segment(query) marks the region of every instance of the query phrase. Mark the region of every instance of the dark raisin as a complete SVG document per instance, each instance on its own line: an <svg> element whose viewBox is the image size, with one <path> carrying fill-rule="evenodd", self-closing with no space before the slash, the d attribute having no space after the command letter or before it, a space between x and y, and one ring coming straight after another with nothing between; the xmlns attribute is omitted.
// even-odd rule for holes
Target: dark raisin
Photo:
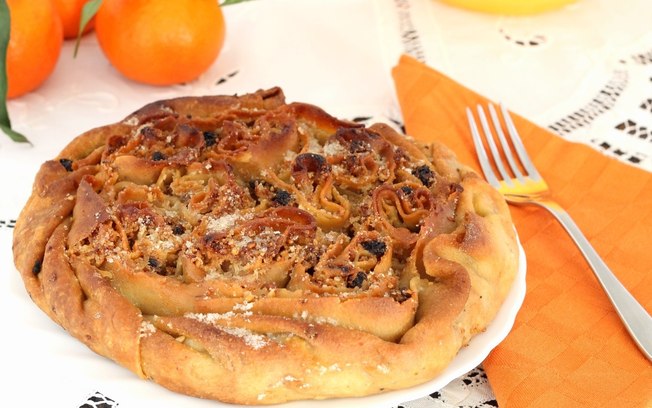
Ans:
<svg viewBox="0 0 652 408"><path fill-rule="evenodd" d="M402 303L411 298L412 296L411 292L407 289L396 289L390 293L390 297L391 295L397 302Z"/></svg>
<svg viewBox="0 0 652 408"><path fill-rule="evenodd" d="M291 194L284 190L280 189L278 190L277 190L272 198L272 201L278 205L282 206L286 206L291 202L292 198Z"/></svg>
<svg viewBox="0 0 652 408"><path fill-rule="evenodd" d="M358 272L352 279L347 280L347 288L360 288L366 279L366 274L362 272Z"/></svg>
<svg viewBox="0 0 652 408"><path fill-rule="evenodd" d="M368 151L370 146L368 142L358 139L353 139L350 144L349 147L349 151L354 154L357 153L361 153L366 152Z"/></svg>
<svg viewBox="0 0 652 408"><path fill-rule="evenodd" d="M42 262L41 260L37 260L34 264L32 269L32 273L35 275L37 275L41 272L42 266Z"/></svg>
<svg viewBox="0 0 652 408"><path fill-rule="evenodd" d="M172 231L174 235L181 235L185 232L185 228L181 224L177 224L173 227Z"/></svg>
<svg viewBox="0 0 652 408"><path fill-rule="evenodd" d="M149 126L145 126L147 127L143 127L140 132L145 138L156 139L157 137L157 133L155 129Z"/></svg>
<svg viewBox="0 0 652 408"><path fill-rule="evenodd" d="M342 274L347 274L351 272L352 268L350 265L336 265L335 267L339 269L344 273Z"/></svg>
<svg viewBox="0 0 652 408"><path fill-rule="evenodd" d="M160 266L159 262L156 258L152 257L149 257L148 261L148 265L153 268L157 268Z"/></svg>
<svg viewBox="0 0 652 408"><path fill-rule="evenodd" d="M382 257L386 253L387 247L385 243L381 241L377 240L370 240L368 241L364 241L360 244L364 249L377 257Z"/></svg>
<svg viewBox="0 0 652 408"><path fill-rule="evenodd" d="M308 275L313 276L315 271L314 267L310 267L305 270L305 271Z"/></svg>
<svg viewBox="0 0 652 408"><path fill-rule="evenodd" d="M65 171L71 172L73 171L72 164L72 160L64 158L63 158L59 160L60 164L67 170Z"/></svg>
<svg viewBox="0 0 652 408"><path fill-rule="evenodd" d="M413 170L413 175L414 175L427 187L429 187L432 183L432 181L434 177L434 175L431 169L426 165L422 165Z"/></svg>
<svg viewBox="0 0 652 408"><path fill-rule="evenodd" d="M217 140L217 135L215 132L211 131L204 131L203 134L206 148L215 144Z"/></svg>
<svg viewBox="0 0 652 408"><path fill-rule="evenodd" d="M256 189L259 182L256 180L254 180L253 179L248 181L248 191L251 198L255 200L256 204L256 205L260 204L260 199L258 196Z"/></svg>
<svg viewBox="0 0 652 408"><path fill-rule="evenodd" d="M402 192L406 195L408 195L412 194L413 190L410 186L403 186L400 188Z"/></svg>
<svg viewBox="0 0 652 408"><path fill-rule="evenodd" d="M347 236L352 239L356 234L356 229L354 225L352 224L347 227L346 232Z"/></svg>
<svg viewBox="0 0 652 408"><path fill-rule="evenodd" d="M166 156L162 153L158 151L155 151L152 155L152 160L154 161L158 161L165 160L166 158Z"/></svg>

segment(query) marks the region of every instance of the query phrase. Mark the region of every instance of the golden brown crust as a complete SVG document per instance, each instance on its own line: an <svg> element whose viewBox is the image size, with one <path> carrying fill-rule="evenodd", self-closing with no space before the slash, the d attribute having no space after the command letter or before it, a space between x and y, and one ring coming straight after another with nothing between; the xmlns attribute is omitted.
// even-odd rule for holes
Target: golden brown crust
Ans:
<svg viewBox="0 0 652 408"><path fill-rule="evenodd" d="M34 302L52 318L91 349L172 390L199 397L246 404L268 404L294 400L366 395L420 384L439 374L469 340L492 320L510 288L517 269L517 244L509 213L502 197L440 145L419 145L381 123L368 128L334 118L315 106L298 103L286 104L280 88L245 95L178 98L149 104L118 123L91 130L74 139L54 160L44 163L36 177L33 192L16 224L13 247L15 263Z"/></svg>

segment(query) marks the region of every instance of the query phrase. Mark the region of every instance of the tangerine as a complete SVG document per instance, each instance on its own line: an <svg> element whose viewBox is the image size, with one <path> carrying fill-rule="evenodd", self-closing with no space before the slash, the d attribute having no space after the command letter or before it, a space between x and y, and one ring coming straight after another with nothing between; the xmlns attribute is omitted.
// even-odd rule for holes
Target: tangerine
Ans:
<svg viewBox="0 0 652 408"><path fill-rule="evenodd" d="M195 79L209 68L220 52L224 41L225 31L224 17L217 0L104 0L96 15L95 31L101 48L113 66L126 77L139 82L155 85L167 85L186 82Z"/></svg>
<svg viewBox="0 0 652 408"><path fill-rule="evenodd" d="M63 27L64 39L71 39L76 38L78 34L82 11L83 7L87 0L54 0L54 4L61 19ZM94 19L91 19L84 29L83 34L88 33L93 27Z"/></svg>
<svg viewBox="0 0 652 408"><path fill-rule="evenodd" d="M37 88L49 77L55 67L62 49L63 39L62 26L53 4L50 0L7 0L10 16L10 37L7 50L6 65L8 85L7 98L11 99L20 96Z"/></svg>

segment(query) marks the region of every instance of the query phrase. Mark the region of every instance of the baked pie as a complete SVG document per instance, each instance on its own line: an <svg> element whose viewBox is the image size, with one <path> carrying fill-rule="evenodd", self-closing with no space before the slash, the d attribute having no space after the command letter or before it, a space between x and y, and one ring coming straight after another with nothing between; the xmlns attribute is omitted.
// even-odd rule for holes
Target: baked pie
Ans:
<svg viewBox="0 0 652 408"><path fill-rule="evenodd" d="M32 193L16 224L13 247L15 264L33 301L58 324L97 353L112 359L138 375L180 393L232 403L268 404L294 400L361 396L413 386L435 378L476 333L483 331L496 314L512 284L518 265L517 240L504 198L439 143L419 144L382 123L368 127L334 118L314 105L286 102L281 89L275 88L239 96L185 97L151 103L119 122L91 130L75 138L55 159L43 163L36 177Z"/></svg>

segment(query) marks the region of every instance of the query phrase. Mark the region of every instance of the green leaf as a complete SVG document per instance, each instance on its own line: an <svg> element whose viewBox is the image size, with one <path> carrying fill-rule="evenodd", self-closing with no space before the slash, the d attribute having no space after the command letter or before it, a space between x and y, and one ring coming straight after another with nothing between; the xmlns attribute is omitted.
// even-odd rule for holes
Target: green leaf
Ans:
<svg viewBox="0 0 652 408"><path fill-rule="evenodd" d="M12 139L16 142L30 143L28 139L23 135L13 130L12 131L9 115L7 108L7 94L8 90L7 73L6 60L10 34L10 15L8 6L5 0L0 0L0 129Z"/></svg>
<svg viewBox="0 0 652 408"><path fill-rule="evenodd" d="M240 3L246 1L252 1L250 0L224 0L219 4L222 6L226 6L235 4Z"/></svg>
<svg viewBox="0 0 652 408"><path fill-rule="evenodd" d="M27 143L31 145L31 142L23 135L22 134L15 131L9 126L5 126L4 124L0 124L0 129L14 141L16 142L23 143Z"/></svg>
<svg viewBox="0 0 652 408"><path fill-rule="evenodd" d="M97 13L102 3L102 0L88 0L83 6L80 20L80 24L76 40L73 57L76 57L80 43L82 35L86 27L90 21Z"/></svg>

